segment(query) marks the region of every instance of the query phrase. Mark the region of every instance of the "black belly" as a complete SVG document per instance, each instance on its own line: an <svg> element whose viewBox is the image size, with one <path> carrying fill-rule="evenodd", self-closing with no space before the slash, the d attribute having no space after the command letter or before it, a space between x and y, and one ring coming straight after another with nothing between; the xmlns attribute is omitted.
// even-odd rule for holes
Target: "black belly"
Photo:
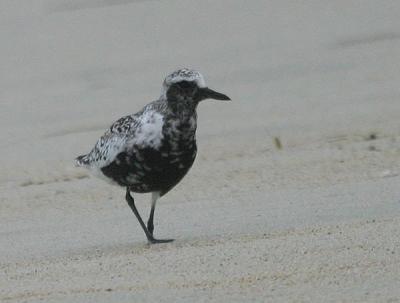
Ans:
<svg viewBox="0 0 400 303"><path fill-rule="evenodd" d="M113 162L101 169L104 175L110 178L121 186L128 187L134 192L143 193L159 191L162 196L175 186L186 174L193 164L197 150L195 142L192 142L184 147L177 150L173 150L168 146L163 146L158 150L151 148L140 148L135 146L129 151L120 153Z"/></svg>

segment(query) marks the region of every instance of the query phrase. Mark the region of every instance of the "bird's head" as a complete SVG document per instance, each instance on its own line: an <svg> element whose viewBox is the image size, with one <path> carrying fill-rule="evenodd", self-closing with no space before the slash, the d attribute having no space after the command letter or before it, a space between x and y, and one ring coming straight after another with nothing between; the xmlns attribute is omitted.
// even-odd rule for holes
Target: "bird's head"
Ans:
<svg viewBox="0 0 400 303"><path fill-rule="evenodd" d="M163 83L163 95L169 103L173 103L179 106L196 106L201 101L206 99L225 100L230 100L229 97L221 93L214 91L206 86L203 76L197 71L184 68L175 71L166 77Z"/></svg>

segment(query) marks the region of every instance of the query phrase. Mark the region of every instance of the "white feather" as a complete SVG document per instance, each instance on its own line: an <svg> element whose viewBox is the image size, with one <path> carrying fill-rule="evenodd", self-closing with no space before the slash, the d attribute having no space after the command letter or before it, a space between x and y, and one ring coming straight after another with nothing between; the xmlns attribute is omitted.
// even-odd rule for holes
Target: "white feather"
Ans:
<svg viewBox="0 0 400 303"><path fill-rule="evenodd" d="M140 126L136 129L135 134L132 139L132 144L137 145L143 147L149 147L157 149L161 145L163 137L164 137L162 131L164 123L164 119L162 115L154 111L148 111L143 113L143 115L139 118L141 119Z"/></svg>

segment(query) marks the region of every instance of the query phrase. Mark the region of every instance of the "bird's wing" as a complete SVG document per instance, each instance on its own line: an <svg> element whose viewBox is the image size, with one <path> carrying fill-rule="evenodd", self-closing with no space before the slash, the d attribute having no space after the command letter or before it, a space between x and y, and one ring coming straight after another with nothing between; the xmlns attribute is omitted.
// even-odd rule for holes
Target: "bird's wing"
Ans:
<svg viewBox="0 0 400 303"><path fill-rule="evenodd" d="M108 165L116 159L117 155L123 152L128 151L134 146L145 149L146 148L150 148L157 149L161 144L163 137L162 129L164 123L164 119L161 113L160 113L152 107L145 107L142 111L133 115L123 117L114 122L101 138L97 142L95 146L89 154L78 157L76 161L79 166L90 166L103 167Z"/></svg>
<svg viewBox="0 0 400 303"><path fill-rule="evenodd" d="M107 165L112 162L119 153L124 151L127 147L127 143L135 129L138 127L138 117L134 115L126 116L119 119L111 125L109 129L99 138L94 147L87 155L83 155L76 158L76 164L79 166L91 166L102 167Z"/></svg>

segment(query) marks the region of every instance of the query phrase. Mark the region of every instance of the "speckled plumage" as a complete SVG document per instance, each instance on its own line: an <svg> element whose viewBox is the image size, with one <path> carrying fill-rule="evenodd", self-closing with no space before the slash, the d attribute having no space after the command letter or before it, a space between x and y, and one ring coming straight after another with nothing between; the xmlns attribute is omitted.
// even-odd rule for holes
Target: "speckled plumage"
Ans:
<svg viewBox="0 0 400 303"><path fill-rule="evenodd" d="M147 105L138 113L120 118L113 124L97 142L95 146L89 154L77 158L78 165L88 167L97 175L101 175L122 186L129 186L132 191L141 193L159 191L163 195L173 187L187 172L193 163L197 152L195 137L195 133L197 125L197 117L196 112L184 112L183 116L178 116L172 112L165 100L161 99Z"/></svg>
<svg viewBox="0 0 400 303"><path fill-rule="evenodd" d="M162 93L159 99L147 105L138 113L123 117L111 125L89 153L76 158L77 165L87 167L93 172L111 182L127 188L127 201L138 217L132 198L128 196L130 191L141 193L153 192L158 197L163 195L175 186L186 174L195 160L197 149L195 136L197 125L197 118L196 109L199 102L207 98L212 98L222 100L229 100L229 97L206 88L203 76L199 72L187 69L182 69L174 72L166 77L163 83ZM152 238L152 215L154 211L155 201L153 201L151 217L150 232ZM149 238L148 231L144 230L150 242L156 239Z"/></svg>

